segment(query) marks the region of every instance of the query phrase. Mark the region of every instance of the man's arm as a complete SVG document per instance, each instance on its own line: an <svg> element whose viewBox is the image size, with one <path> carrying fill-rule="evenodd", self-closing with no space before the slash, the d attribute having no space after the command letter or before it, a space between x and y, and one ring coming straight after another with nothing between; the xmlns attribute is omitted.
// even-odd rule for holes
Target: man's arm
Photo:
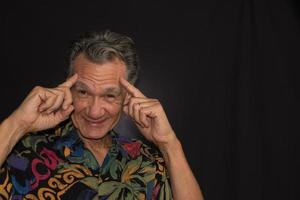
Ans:
<svg viewBox="0 0 300 200"><path fill-rule="evenodd" d="M1 123L0 128L0 139L1 143L0 148L0 165L1 167L8 155L11 151L15 145L24 134L24 128L23 128L16 123L16 121L12 120L10 119L12 118L7 118Z"/></svg>
<svg viewBox="0 0 300 200"><path fill-rule="evenodd" d="M176 200L204 200L199 186L190 168L186 159L181 145L174 132L160 103L157 99L151 99L144 96L142 92L141 92L127 81L121 77L120 82L127 92L127 96L125 100L123 109L126 114L130 116L137 126L140 131L145 137L147 139L155 144L161 151L165 160L170 177L173 197Z"/></svg>
<svg viewBox="0 0 300 200"><path fill-rule="evenodd" d="M203 196L201 192L200 188L187 161L180 141L176 138L166 146L168 147L161 147L160 150L162 153L167 166L168 171L170 175L170 178L173 196L175 200L180 199L199 200L203 200Z"/></svg>
<svg viewBox="0 0 300 200"><path fill-rule="evenodd" d="M55 88L51 88L35 87L29 94L18 108L7 118L1 123L0 128L0 139L1 143L0 148L0 168L4 162L8 155L16 144L26 133L36 131L45 130L51 128L55 126L59 123L67 118L73 110L72 101L72 97L70 89L77 79L77 75L76 74L69 79Z"/></svg>

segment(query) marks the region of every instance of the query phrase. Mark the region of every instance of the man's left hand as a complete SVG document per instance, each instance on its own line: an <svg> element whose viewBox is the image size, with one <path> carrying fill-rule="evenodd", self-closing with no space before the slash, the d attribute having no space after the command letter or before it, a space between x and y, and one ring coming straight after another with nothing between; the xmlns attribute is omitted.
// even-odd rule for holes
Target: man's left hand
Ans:
<svg viewBox="0 0 300 200"><path fill-rule="evenodd" d="M120 77L120 82L122 86L126 89L127 93L124 103L123 107L123 111L129 116L130 116L137 126L140 131L144 136L147 139L157 145L160 149L164 149L171 145L173 141L177 139L175 134L169 122L165 112L160 102L156 99L147 98L143 93L131 84L126 80Z"/></svg>

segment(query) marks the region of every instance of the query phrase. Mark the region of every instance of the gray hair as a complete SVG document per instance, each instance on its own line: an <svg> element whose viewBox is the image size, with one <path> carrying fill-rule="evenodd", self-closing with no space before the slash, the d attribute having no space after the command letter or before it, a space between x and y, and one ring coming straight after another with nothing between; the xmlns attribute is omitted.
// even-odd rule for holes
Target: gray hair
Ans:
<svg viewBox="0 0 300 200"><path fill-rule="evenodd" d="M68 77L74 73L72 64L76 57L83 53L86 58L92 62L100 64L114 60L116 58L118 58L124 62L127 68L127 78L131 83L135 83L137 79L139 66L138 63L138 57L135 45L132 39L125 35L118 33L112 32L108 30L103 31L95 32L87 32L80 35L79 38L71 42L69 55L68 62L69 68L68 73Z"/></svg>

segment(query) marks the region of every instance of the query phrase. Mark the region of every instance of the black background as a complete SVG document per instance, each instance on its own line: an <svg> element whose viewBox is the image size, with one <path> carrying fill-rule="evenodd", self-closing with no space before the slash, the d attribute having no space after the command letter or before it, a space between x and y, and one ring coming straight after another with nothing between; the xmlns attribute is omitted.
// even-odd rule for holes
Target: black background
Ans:
<svg viewBox="0 0 300 200"><path fill-rule="evenodd" d="M36 85L52 87L64 81L66 65L64 61L68 42L83 31L108 29L126 34L135 39L141 60L141 74L137 85L147 96L158 98L164 106L173 127L182 142L187 158L193 171L201 186L207 200L229 199L254 200L267 199L300 199L299 188L299 172L300 168L299 155L299 79L300 55L299 20L300 16L299 1L261 0L235 0L185 1L178 3L163 1L127 1L72 1L63 3L45 2L36 3L11 1L8 6L1 6L1 94L1 121L10 114L22 101L30 90ZM123 133L140 137L132 123L124 117L118 128Z"/></svg>

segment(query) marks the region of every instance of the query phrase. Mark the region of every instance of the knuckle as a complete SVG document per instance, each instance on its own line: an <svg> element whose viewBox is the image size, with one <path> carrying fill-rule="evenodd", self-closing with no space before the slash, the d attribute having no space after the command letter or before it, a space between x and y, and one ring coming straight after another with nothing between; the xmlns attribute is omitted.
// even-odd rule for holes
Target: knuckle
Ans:
<svg viewBox="0 0 300 200"><path fill-rule="evenodd" d="M40 86L36 86L32 89L35 91L39 91L37 92L42 91L44 90L44 88Z"/></svg>
<svg viewBox="0 0 300 200"><path fill-rule="evenodd" d="M66 82L64 82L60 84L56 87L61 87L61 88L65 87L64 83Z"/></svg>
<svg viewBox="0 0 300 200"><path fill-rule="evenodd" d="M139 112L142 116L144 114L145 110L145 108L140 108Z"/></svg>
<svg viewBox="0 0 300 200"><path fill-rule="evenodd" d="M138 109L139 107L139 103L134 103L133 106L134 109Z"/></svg>
<svg viewBox="0 0 300 200"><path fill-rule="evenodd" d="M50 103L54 103L55 102L57 97L53 95L53 96L50 97L47 102Z"/></svg>
<svg viewBox="0 0 300 200"><path fill-rule="evenodd" d="M65 91L69 89L67 87L63 85L59 85L57 88L60 90L65 92Z"/></svg>
<svg viewBox="0 0 300 200"><path fill-rule="evenodd" d="M163 108L161 104L160 103L156 103L155 106L156 107L159 109L162 109Z"/></svg>
<svg viewBox="0 0 300 200"><path fill-rule="evenodd" d="M64 94L64 90L63 92L60 88L54 88L54 89L57 93L59 95L63 95Z"/></svg>
<svg viewBox="0 0 300 200"><path fill-rule="evenodd" d="M129 101L129 105L131 108L134 104L134 100L131 98Z"/></svg>
<svg viewBox="0 0 300 200"><path fill-rule="evenodd" d="M64 97L65 95L66 94L62 91L60 91L59 94L59 96Z"/></svg>
<svg viewBox="0 0 300 200"><path fill-rule="evenodd" d="M160 106L162 106L161 102L157 99L155 99L155 105Z"/></svg>
<svg viewBox="0 0 300 200"><path fill-rule="evenodd" d="M50 99L48 100L44 103L48 106L52 105L54 103L54 99Z"/></svg>

